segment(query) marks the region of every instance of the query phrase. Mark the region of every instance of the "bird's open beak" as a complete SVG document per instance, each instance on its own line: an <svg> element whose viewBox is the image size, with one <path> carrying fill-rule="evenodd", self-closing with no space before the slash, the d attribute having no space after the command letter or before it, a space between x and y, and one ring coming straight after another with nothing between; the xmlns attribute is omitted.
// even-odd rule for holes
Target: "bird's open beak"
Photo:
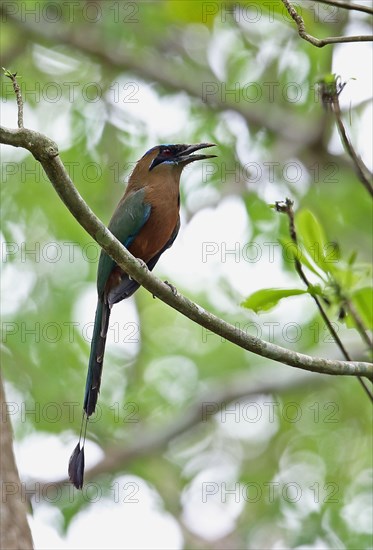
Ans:
<svg viewBox="0 0 373 550"><path fill-rule="evenodd" d="M201 149L210 147L215 146L215 144L207 143L199 143L201 144L186 145L184 149L178 153L177 158L178 163L188 164L189 163L197 160L201 160L216 157L216 155L209 155L201 154L193 155L193 153Z"/></svg>

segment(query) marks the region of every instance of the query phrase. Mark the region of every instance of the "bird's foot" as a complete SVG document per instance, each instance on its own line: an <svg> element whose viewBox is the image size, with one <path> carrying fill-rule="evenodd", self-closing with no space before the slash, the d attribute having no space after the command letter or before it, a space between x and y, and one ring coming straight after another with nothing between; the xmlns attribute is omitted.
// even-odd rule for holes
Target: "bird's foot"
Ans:
<svg viewBox="0 0 373 550"><path fill-rule="evenodd" d="M137 260L142 268L146 269L147 270L148 270L148 266L147 265L141 258L137 258Z"/></svg>
<svg viewBox="0 0 373 550"><path fill-rule="evenodd" d="M140 258L136 258L138 262L142 268L148 270L148 267L146 263ZM130 276L127 277L131 280L135 280Z"/></svg>
<svg viewBox="0 0 373 550"><path fill-rule="evenodd" d="M176 296L178 293L176 287L170 283L166 280L163 282L171 289L172 293Z"/></svg>

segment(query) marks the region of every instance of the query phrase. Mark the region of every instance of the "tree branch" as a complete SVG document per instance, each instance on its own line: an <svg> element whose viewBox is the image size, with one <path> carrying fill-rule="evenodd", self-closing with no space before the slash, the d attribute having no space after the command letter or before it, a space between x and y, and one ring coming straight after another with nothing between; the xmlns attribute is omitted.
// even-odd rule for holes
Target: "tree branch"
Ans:
<svg viewBox="0 0 373 550"><path fill-rule="evenodd" d="M0 126L0 143L18 147L22 147L30 151L41 164L56 191L64 203L78 222L118 265L141 285L154 295L196 323L246 350L266 358L298 368L323 374L365 376L373 381L373 364L365 362L348 362L308 356L279 346L251 336L207 311L180 294L175 295L169 285L156 278L152 273L145 269L111 233L95 215L85 202L75 187L66 170L58 154L57 145L44 135L25 128L19 129L8 129Z"/></svg>
<svg viewBox="0 0 373 550"><path fill-rule="evenodd" d="M0 451L0 455L1 473L0 477L1 485L1 493L0 510L1 514L0 547L7 550L31 550L33 547L32 535L27 520L27 507L23 498L23 489L19 476L14 456L13 447L13 436L1 374L0 375L0 408L1 412Z"/></svg>
<svg viewBox="0 0 373 550"><path fill-rule="evenodd" d="M299 36L313 45L319 48L321 48L326 45L338 43L362 42L369 41L373 41L373 35L344 36L334 37L328 37L323 39L319 39L307 33L305 28L305 24L303 19L301 15L299 15L295 9L291 4L289 0L282 0L283 3L288 12L291 17L295 22L297 26Z"/></svg>

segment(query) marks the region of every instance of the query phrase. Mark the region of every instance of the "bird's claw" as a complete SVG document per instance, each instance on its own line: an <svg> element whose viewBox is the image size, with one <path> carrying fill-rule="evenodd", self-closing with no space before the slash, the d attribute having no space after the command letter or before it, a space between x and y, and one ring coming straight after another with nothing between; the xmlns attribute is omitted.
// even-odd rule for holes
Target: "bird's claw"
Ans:
<svg viewBox="0 0 373 550"><path fill-rule="evenodd" d="M137 260L142 268L146 269L147 270L148 270L148 266L147 265L141 258L137 258Z"/></svg>
<svg viewBox="0 0 373 550"><path fill-rule="evenodd" d="M176 287L170 283L166 280L163 282L171 289L172 293L176 296L178 292L177 291Z"/></svg>
<svg viewBox="0 0 373 550"><path fill-rule="evenodd" d="M142 268L148 270L148 267L146 263L140 258L136 258L138 262ZM129 280L134 280L129 274L128 276Z"/></svg>

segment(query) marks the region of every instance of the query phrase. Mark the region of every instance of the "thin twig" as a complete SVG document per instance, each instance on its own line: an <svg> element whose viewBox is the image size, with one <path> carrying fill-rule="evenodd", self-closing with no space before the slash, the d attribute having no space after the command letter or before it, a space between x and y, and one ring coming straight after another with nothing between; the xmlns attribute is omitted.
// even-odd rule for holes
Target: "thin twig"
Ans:
<svg viewBox="0 0 373 550"><path fill-rule="evenodd" d="M368 347L368 349L373 349L373 341L369 337L367 333L367 329L366 329L362 320L360 316L356 310L352 302L348 298L344 298L344 306L348 311L348 312L354 321L356 326L356 328L362 338Z"/></svg>
<svg viewBox="0 0 373 550"><path fill-rule="evenodd" d="M349 2L345 2L340 0L314 0L314 1L325 4L344 9L358 11L373 15L373 8L368 7L358 4L353 4Z"/></svg>
<svg viewBox="0 0 373 550"><path fill-rule="evenodd" d="M314 293L310 293L316 304L321 316L334 340L347 361L351 361L351 357L344 346L326 313L318 297ZM286 198L285 202L276 202L276 211L287 214L289 221L289 230L290 236L294 244L298 246L297 234L296 233L294 218L293 203L290 199ZM311 289L312 285L303 270L301 262L295 256L295 267L297 272L302 280L306 284L307 289ZM359 381L373 403L373 394L362 378L358 377Z"/></svg>
<svg viewBox="0 0 373 550"><path fill-rule="evenodd" d="M4 68L3 67L4 75L7 77L11 79L16 97L18 112L18 128L23 128L23 101L21 91L18 83L16 77L17 77L17 73L12 73L8 70Z"/></svg>
<svg viewBox="0 0 373 550"><path fill-rule="evenodd" d="M340 77L334 75L328 75L318 82L322 102L325 108L329 108L334 113L341 140L345 150L353 161L358 178L370 194L373 197L373 187L372 183L373 179L373 175L366 166L361 158L357 154L348 136L343 123L339 100L339 96L346 85L346 82L341 82Z"/></svg>
<svg viewBox="0 0 373 550"><path fill-rule="evenodd" d="M362 42L369 41L373 41L373 35L344 36L334 37L328 37L323 39L319 39L307 33L305 28L305 24L303 19L301 15L299 15L295 9L291 4L289 0L282 0L283 3L288 12L291 17L295 22L297 26L299 36L313 45L319 48L321 48L326 45L338 43Z"/></svg>
<svg viewBox="0 0 373 550"><path fill-rule="evenodd" d="M365 327L362 319L351 300L348 296L344 294L340 285L333 276L333 287L336 294L341 305L341 313L347 312L354 321L356 330L358 331L362 339L370 351L373 347L373 342L370 338L368 334L368 329Z"/></svg>
<svg viewBox="0 0 373 550"><path fill-rule="evenodd" d="M360 180L372 197L373 195L372 175L360 157L356 153L352 144L348 137L342 120L340 107L339 103L338 94L333 100L331 104L332 110L335 115L338 128L341 139L345 149L354 163L357 174Z"/></svg>

